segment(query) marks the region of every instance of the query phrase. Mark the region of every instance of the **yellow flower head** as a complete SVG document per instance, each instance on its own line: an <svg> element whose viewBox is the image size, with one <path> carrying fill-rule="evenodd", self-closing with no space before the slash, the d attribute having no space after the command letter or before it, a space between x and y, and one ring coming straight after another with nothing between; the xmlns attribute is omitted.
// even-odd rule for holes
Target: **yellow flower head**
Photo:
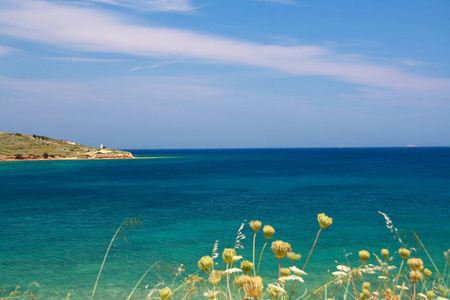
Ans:
<svg viewBox="0 0 450 300"><path fill-rule="evenodd" d="M244 285L244 290L246 295L250 297L256 298L259 297L264 288L263 286L262 279L259 275L255 277L247 277L247 279Z"/></svg>
<svg viewBox="0 0 450 300"><path fill-rule="evenodd" d="M239 275L235 277L234 282L237 285L242 286L246 283L248 276L246 275Z"/></svg>
<svg viewBox="0 0 450 300"><path fill-rule="evenodd" d="M388 259L389 255L389 250L387 249L382 249L381 251L381 255L386 259Z"/></svg>
<svg viewBox="0 0 450 300"><path fill-rule="evenodd" d="M323 213L321 213L317 215L317 217L318 221L321 228L325 229L331 226L333 222L333 219L327 216Z"/></svg>
<svg viewBox="0 0 450 300"><path fill-rule="evenodd" d="M289 268L280 268L280 271L281 275L286 277L290 275L291 271Z"/></svg>
<svg viewBox="0 0 450 300"><path fill-rule="evenodd" d="M231 248L225 248L222 256L223 260L226 264L230 265L234 262L233 258L235 257L237 253L236 253L235 249Z"/></svg>
<svg viewBox="0 0 450 300"><path fill-rule="evenodd" d="M267 239L270 239L273 235L275 233L275 229L271 226L269 225L265 225L263 228L264 237Z"/></svg>
<svg viewBox="0 0 450 300"><path fill-rule="evenodd" d="M215 285L219 284L223 277L224 279L225 275L225 272L222 270L213 270L210 274L209 278L209 282Z"/></svg>
<svg viewBox="0 0 450 300"><path fill-rule="evenodd" d="M370 253L369 252L365 250L361 250L360 252L359 250L359 257L361 261L361 262L366 263L370 257Z"/></svg>
<svg viewBox="0 0 450 300"><path fill-rule="evenodd" d="M424 274L426 278L427 278L431 277L432 273L432 271L427 268L424 269Z"/></svg>
<svg viewBox="0 0 450 300"><path fill-rule="evenodd" d="M159 291L159 295L160 299L165 300L171 299L171 295L172 293L170 288L168 287L166 287L164 288Z"/></svg>
<svg viewBox="0 0 450 300"><path fill-rule="evenodd" d="M301 257L301 255L293 252L292 251L287 253L288 258L292 261L296 261L300 259Z"/></svg>
<svg viewBox="0 0 450 300"><path fill-rule="evenodd" d="M203 270L204 272L208 272L212 267L213 263L213 259L209 256L204 256L198 261L198 265L199 269Z"/></svg>
<svg viewBox="0 0 450 300"><path fill-rule="evenodd" d="M247 260L243 260L241 263L241 268L243 272L247 273L247 274L251 272L253 268L253 263Z"/></svg>
<svg viewBox="0 0 450 300"><path fill-rule="evenodd" d="M430 300L434 300L435 296L434 292L431 290L427 291L427 295L426 293L428 299Z"/></svg>
<svg viewBox="0 0 450 300"><path fill-rule="evenodd" d="M413 270L418 271L422 271L424 267L424 265L422 259L418 258L409 258L407 261L407 263L410 267Z"/></svg>
<svg viewBox="0 0 450 300"><path fill-rule="evenodd" d="M411 252L409 252L411 251L405 248L401 248L398 250L399 256L403 259L405 259L409 257Z"/></svg>
<svg viewBox="0 0 450 300"><path fill-rule="evenodd" d="M254 221L250 221L250 223L249 224L252 229L255 233L259 231L262 225L262 222L260 221L256 220Z"/></svg>
<svg viewBox="0 0 450 300"><path fill-rule="evenodd" d="M370 282L364 282L362 286L363 290L364 289L370 290L371 289L371 285Z"/></svg>
<svg viewBox="0 0 450 300"><path fill-rule="evenodd" d="M278 240L273 242L271 248L274 253L276 258L281 259L285 258L288 252L292 251L291 246L289 243L281 241L282 240Z"/></svg>
<svg viewBox="0 0 450 300"><path fill-rule="evenodd" d="M423 274L419 271L411 271L410 274L410 278L412 282L417 283L421 281L423 277Z"/></svg>

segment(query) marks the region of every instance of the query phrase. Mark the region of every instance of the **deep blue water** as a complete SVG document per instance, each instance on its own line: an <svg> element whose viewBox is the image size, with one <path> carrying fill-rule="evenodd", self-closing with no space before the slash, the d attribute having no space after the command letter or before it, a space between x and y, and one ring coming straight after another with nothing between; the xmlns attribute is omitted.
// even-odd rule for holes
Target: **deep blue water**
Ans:
<svg viewBox="0 0 450 300"><path fill-rule="evenodd" d="M69 291L74 299L87 299L91 293L106 247L117 228L126 217L137 217L144 225L127 233L128 242L118 239L108 259L100 282L96 299L124 299L148 267L159 259L176 266L183 263L187 273L195 272L197 260L204 255L210 255L214 242L219 239L219 249L233 247L237 230L242 222L257 219L274 227L276 231L274 238L290 242L295 252L302 254L304 262L318 229L316 215L323 212L335 219L333 226L323 231L308 267L307 281L313 285L337 265L335 261L343 262L345 253L355 253L348 258L356 262L358 250L365 249L377 254L384 247L394 252L401 246L385 226L380 210L388 215L399 230L413 228L439 263L443 251L450 249L450 148L338 148L332 149L146 150L131 150L136 157L160 157L155 159L71 161L0 162L0 285L11 291L17 284L24 288L34 281L40 285L39 292L46 299L64 299ZM269 277L278 264L268 247L262 268ZM245 248L238 253L250 260L252 232L247 225L243 232L248 236L243 242ZM261 249L264 239L259 235L256 246ZM417 248L412 239L406 238L408 246Z"/></svg>

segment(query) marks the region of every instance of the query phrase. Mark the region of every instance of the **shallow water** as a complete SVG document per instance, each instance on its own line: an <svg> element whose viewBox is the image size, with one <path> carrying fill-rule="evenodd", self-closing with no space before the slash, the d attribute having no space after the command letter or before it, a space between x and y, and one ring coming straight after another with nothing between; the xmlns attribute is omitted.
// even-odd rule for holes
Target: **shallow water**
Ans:
<svg viewBox="0 0 450 300"><path fill-rule="evenodd" d="M336 261L343 262L346 253L355 253L348 258L356 264L358 251L363 248L376 253L382 248L389 248L392 253L401 246L386 227L380 211L386 213L400 231L404 228L414 229L439 263L443 251L450 249L448 220L450 215L450 148L339 148L333 149L163 150L131 150L137 157L165 157L160 159L2 162L0 166L0 285L11 291L18 284L24 289L32 282L40 284L39 293L46 299L63 299L71 292L71 299L87 299L90 295L105 251L118 226L128 217L137 217L144 225L127 233L127 241L118 238L108 258L99 285L96 299L124 299L150 265L159 259L175 266L183 263L187 273L196 272L198 258L211 253L215 241L219 240L219 249L234 247L236 232L242 222L257 219L275 227L276 233L273 238L290 242L295 252L302 254L304 262L318 230L316 215L323 212L335 219L332 227L323 231L307 269L306 284L312 286L322 282L327 270L335 271ZM268 247L261 268L266 276L275 276L277 261ZM252 231L247 225L242 232L248 237L243 242L245 248L238 253L251 260ZM265 240L258 235L257 248L261 249ZM408 246L417 248L412 239L406 238Z"/></svg>

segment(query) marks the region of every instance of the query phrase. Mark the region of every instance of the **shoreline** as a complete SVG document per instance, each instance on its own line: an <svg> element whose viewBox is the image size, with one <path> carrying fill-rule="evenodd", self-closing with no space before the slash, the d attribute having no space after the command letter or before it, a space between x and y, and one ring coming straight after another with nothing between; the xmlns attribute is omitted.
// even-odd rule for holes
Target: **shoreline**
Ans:
<svg viewBox="0 0 450 300"><path fill-rule="evenodd" d="M1 158L0 156L0 164L1 162L22 161L54 161L75 160L120 160L133 159L131 160L138 159L164 159L173 158L171 157L137 157L134 156L130 157L94 157L90 158L76 157L58 157L50 158L52 157L46 158L41 157L37 158L23 158L19 159L13 158Z"/></svg>

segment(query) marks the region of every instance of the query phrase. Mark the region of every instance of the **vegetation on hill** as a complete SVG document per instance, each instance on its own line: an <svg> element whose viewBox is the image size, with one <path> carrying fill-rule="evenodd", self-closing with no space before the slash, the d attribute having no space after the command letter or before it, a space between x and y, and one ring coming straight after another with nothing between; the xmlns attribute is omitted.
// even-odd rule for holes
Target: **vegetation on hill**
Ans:
<svg viewBox="0 0 450 300"><path fill-rule="evenodd" d="M50 138L45 136L35 135L37 134L30 135L15 133L10 133L2 132L0 135L0 160L19 159L59 159L63 158L70 159L114 158L132 158L131 153L123 151L104 148L103 149L81 145L74 142Z"/></svg>

